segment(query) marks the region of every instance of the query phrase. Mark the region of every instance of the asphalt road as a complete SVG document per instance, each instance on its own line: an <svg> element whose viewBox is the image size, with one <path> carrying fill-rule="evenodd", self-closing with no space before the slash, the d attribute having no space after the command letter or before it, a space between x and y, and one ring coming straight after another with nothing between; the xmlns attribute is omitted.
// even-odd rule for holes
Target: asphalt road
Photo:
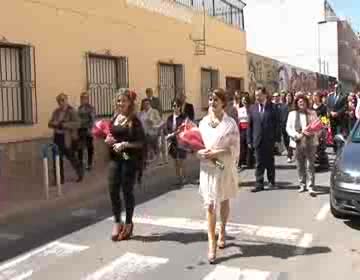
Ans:
<svg viewBox="0 0 360 280"><path fill-rule="evenodd" d="M280 189L266 191L254 194L249 191L254 182L253 170L246 170L240 173L241 185L238 196L231 203L231 216L229 225L227 246L224 251L218 251L217 265L208 265L207 260L207 241L205 215L196 184L189 184L181 188L175 188L160 196L151 199L139 198L144 202L138 205L136 209L134 236L132 240L115 243L110 241L112 222L107 194L73 206L48 212L40 212L0 226L0 279L38 279L42 280L103 279L164 279L247 280L324 279L328 280L347 279L359 279L360 267L360 222L338 220L332 217L329 211L328 197L329 173L318 173L316 180L320 193L315 197L298 193L295 167L286 163L284 157L278 157L277 179Z"/></svg>

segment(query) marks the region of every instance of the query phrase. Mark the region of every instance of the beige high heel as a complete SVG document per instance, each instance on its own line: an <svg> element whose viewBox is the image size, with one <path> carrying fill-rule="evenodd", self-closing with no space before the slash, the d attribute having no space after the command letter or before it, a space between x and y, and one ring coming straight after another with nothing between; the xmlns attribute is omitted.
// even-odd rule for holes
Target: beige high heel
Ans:
<svg viewBox="0 0 360 280"><path fill-rule="evenodd" d="M216 251L217 245L216 247L216 242L217 241L213 240L209 242L209 246L208 259L209 264L214 264L216 259Z"/></svg>
<svg viewBox="0 0 360 280"><path fill-rule="evenodd" d="M226 236L225 227L223 230L221 229L219 234L218 239L217 245L220 250L221 250L225 249L226 243Z"/></svg>

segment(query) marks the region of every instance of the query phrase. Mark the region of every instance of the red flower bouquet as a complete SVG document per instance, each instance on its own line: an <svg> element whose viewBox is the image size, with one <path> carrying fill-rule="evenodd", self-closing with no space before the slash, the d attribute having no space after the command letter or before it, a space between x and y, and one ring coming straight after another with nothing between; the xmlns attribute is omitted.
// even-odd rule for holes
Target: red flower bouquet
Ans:
<svg viewBox="0 0 360 280"><path fill-rule="evenodd" d="M316 133L320 132L324 127L323 123L322 122L318 117L317 119L313 121L306 127L305 131L306 131L313 134Z"/></svg>
<svg viewBox="0 0 360 280"><path fill-rule="evenodd" d="M199 152L198 151L206 148L203 141L199 128L192 122L191 121L187 121L179 127L176 134L178 145L182 148L186 150L190 150L195 152ZM212 161L218 168L223 169L224 169L224 165L221 161L217 159L213 159Z"/></svg>
<svg viewBox="0 0 360 280"><path fill-rule="evenodd" d="M110 121L108 120L99 120L95 122L93 127L92 130L92 135L96 138L103 138L105 139L110 133Z"/></svg>

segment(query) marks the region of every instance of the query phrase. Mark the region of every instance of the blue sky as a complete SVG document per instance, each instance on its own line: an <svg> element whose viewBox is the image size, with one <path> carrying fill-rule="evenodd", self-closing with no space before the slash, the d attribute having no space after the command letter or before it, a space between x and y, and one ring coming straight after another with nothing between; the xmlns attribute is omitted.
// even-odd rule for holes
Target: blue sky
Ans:
<svg viewBox="0 0 360 280"><path fill-rule="evenodd" d="M351 21L352 21L352 25L355 30L360 32L360 0L330 0L329 2L331 3L335 11L335 12L340 18L345 17L350 17Z"/></svg>

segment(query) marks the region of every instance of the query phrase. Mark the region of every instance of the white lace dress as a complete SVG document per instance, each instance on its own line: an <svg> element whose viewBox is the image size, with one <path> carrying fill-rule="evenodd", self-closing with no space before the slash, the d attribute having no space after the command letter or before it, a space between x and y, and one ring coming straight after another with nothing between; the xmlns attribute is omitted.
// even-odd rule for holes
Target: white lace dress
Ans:
<svg viewBox="0 0 360 280"><path fill-rule="evenodd" d="M229 149L229 153L223 153L218 159L222 161L224 165L224 169L222 170L215 166L213 162L203 159L200 162L200 184L199 191L204 201L205 208L211 204L217 205L221 202L235 197L238 191L238 180L237 163L239 155L240 145L240 137L238 127L236 123L232 118L225 114L222 120L218 126L214 128L209 125L210 120L210 116L205 116L200 123L199 127L206 149Z"/></svg>

